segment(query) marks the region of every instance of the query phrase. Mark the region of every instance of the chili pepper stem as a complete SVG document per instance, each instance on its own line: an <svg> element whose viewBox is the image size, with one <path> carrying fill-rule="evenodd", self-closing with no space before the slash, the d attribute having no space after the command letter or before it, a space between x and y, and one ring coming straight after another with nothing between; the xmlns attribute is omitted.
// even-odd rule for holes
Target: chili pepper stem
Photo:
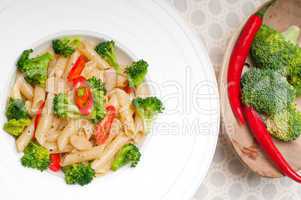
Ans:
<svg viewBox="0 0 301 200"><path fill-rule="evenodd" d="M255 15L259 16L259 17L263 18L268 9L277 1L275 0L271 0L270 2L265 5L265 6L255 13Z"/></svg>

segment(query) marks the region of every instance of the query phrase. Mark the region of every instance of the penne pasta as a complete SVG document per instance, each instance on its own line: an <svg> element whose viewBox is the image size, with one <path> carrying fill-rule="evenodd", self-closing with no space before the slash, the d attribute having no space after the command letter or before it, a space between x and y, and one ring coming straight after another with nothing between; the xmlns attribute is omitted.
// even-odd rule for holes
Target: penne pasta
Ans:
<svg viewBox="0 0 301 200"><path fill-rule="evenodd" d="M16 143L17 151L19 152L23 152L27 145L29 144L33 137L34 133L34 122L32 122L29 126L25 128L21 135L17 138Z"/></svg>
<svg viewBox="0 0 301 200"><path fill-rule="evenodd" d="M117 79L117 75L114 69L109 69L104 71L104 81L106 89L109 93L111 91L115 88L116 88Z"/></svg>
<svg viewBox="0 0 301 200"><path fill-rule="evenodd" d="M104 149L104 146L96 146L86 151L83 151L72 153L69 154L64 157L61 163L62 166L65 166L86 161L94 160L98 158L102 153Z"/></svg>
<svg viewBox="0 0 301 200"><path fill-rule="evenodd" d="M17 80L15 81L19 83L18 84L20 92L26 99L31 100L32 100L33 96L33 89L31 85L25 81L24 76L22 74L18 73L17 76Z"/></svg>
<svg viewBox="0 0 301 200"><path fill-rule="evenodd" d="M62 130L60 135L59 136L57 140L58 148L61 151L67 147L65 146L69 143L70 137L74 134L76 134L79 129L78 122L77 120L70 120L66 127Z"/></svg>
<svg viewBox="0 0 301 200"><path fill-rule="evenodd" d="M92 61L88 61L90 62L87 62L81 74L81 75L87 79L89 79L93 77L95 77L103 81L104 79L104 72L103 70L99 70L96 66L97 65L96 62Z"/></svg>
<svg viewBox="0 0 301 200"><path fill-rule="evenodd" d="M130 140L129 137L125 136L126 135L121 134L112 141L105 149L99 158L99 159L93 161L91 165L92 167L96 172L97 173L101 173L102 170L106 164L108 162L113 159L115 155L121 148L123 146L128 143L129 143Z"/></svg>
<svg viewBox="0 0 301 200"><path fill-rule="evenodd" d="M87 150L92 148L92 144L91 143L85 136L73 135L70 138L70 142L73 147L79 150Z"/></svg>
<svg viewBox="0 0 301 200"><path fill-rule="evenodd" d="M67 85L65 81L61 78L53 77L51 77L47 79L46 84L46 90L49 94L50 93L56 94L63 93L66 91L67 87Z"/></svg>
<svg viewBox="0 0 301 200"><path fill-rule="evenodd" d="M87 57L88 59L93 61L95 62L97 67L101 70L107 69L111 67L109 64L96 53L93 46L90 42L84 40L83 39L82 44L79 48L80 53Z"/></svg>
<svg viewBox="0 0 301 200"><path fill-rule="evenodd" d="M42 111L42 113L38 124L35 132L35 136L37 140L42 146L45 144L46 140L46 136L48 131L51 127L53 119L54 115L53 117L52 109L53 95L49 94L48 93L47 99L45 103L45 105Z"/></svg>
<svg viewBox="0 0 301 200"><path fill-rule="evenodd" d="M50 69L48 75L50 77L54 77L61 78L63 76L68 59L64 57L59 57L56 61L56 62L53 68Z"/></svg>
<svg viewBox="0 0 301 200"><path fill-rule="evenodd" d="M44 88L43 88L39 86L35 86L34 89L34 93L31 109L33 113L36 113L40 106L41 102L43 102L44 101L46 96L46 92L45 92Z"/></svg>
<svg viewBox="0 0 301 200"><path fill-rule="evenodd" d="M66 66L62 77L64 78L62 79L66 79L72 67L76 62L76 61L79 57L80 56L80 52L76 50L76 51L73 52L73 53L68 60L66 64Z"/></svg>
<svg viewBox="0 0 301 200"><path fill-rule="evenodd" d="M137 87L136 92L136 96L139 97L145 98L146 97L150 96L150 90L148 85L146 84L148 83L143 82L145 83L143 83Z"/></svg>

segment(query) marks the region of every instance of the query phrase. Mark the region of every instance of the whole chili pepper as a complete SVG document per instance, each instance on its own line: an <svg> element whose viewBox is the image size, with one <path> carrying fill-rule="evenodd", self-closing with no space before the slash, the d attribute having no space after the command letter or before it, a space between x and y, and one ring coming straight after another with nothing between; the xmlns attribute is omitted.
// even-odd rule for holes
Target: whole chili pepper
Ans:
<svg viewBox="0 0 301 200"><path fill-rule="evenodd" d="M227 76L228 92L228 96L231 107L234 114L237 119L241 124L245 124L244 116L242 111L241 96L241 89L240 82L243 68L247 57L248 57L251 46L256 34L262 25L263 21L262 20L264 14L268 8L275 1L272 1L268 4L258 12L251 16L250 17L245 24L232 52L229 63Z"/></svg>
<svg viewBox="0 0 301 200"><path fill-rule="evenodd" d="M285 159L273 142L270 134L267 130L265 123L262 120L260 116L256 111L255 109L249 106L244 106L243 109L247 121L253 135L259 144L266 154L271 160L283 175L285 175L294 180L297 182L301 183L301 177L290 165Z"/></svg>

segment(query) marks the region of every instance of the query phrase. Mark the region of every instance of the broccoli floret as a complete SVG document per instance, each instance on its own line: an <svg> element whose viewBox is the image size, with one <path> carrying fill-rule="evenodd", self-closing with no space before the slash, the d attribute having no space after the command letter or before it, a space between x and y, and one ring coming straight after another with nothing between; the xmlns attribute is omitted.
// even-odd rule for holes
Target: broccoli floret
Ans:
<svg viewBox="0 0 301 200"><path fill-rule="evenodd" d="M92 91L93 99L94 102L92 111L90 115L89 114L89 118L93 123L97 123L104 118L105 114L106 114L104 104L105 104L104 99L105 90L104 85L101 80L96 78L97 77L93 77L89 79L88 78L88 82L90 87Z"/></svg>
<svg viewBox="0 0 301 200"><path fill-rule="evenodd" d="M106 91L104 83L99 79L98 79L94 76L92 77L91 78L87 80L89 84L90 87L96 90L103 91L105 95L107 91Z"/></svg>
<svg viewBox="0 0 301 200"><path fill-rule="evenodd" d="M271 135L279 140L286 142L294 140L301 134L301 113L297 111L295 107L291 105L288 109L273 116L268 118L266 122L267 128Z"/></svg>
<svg viewBox="0 0 301 200"><path fill-rule="evenodd" d="M65 38L53 40L52 43L52 47L55 53L63 56L66 57L70 56L80 44L80 39L77 37L65 37Z"/></svg>
<svg viewBox="0 0 301 200"><path fill-rule="evenodd" d="M95 176L95 172L91 167L90 165L85 165L81 163L77 164L74 164L63 168L63 171L65 175L65 182L68 184L78 184L82 186L88 184L92 181Z"/></svg>
<svg viewBox="0 0 301 200"><path fill-rule="evenodd" d="M275 30L265 25L263 25L256 35L256 36L252 44L251 51L251 56L254 62L257 67L268 68L275 70L277 70L281 73L285 75L287 74L288 68L292 65L300 65L301 63L293 63L300 60L296 60L295 58L299 53L299 47L289 41L287 41L283 35ZM289 37L292 33L286 33Z"/></svg>
<svg viewBox="0 0 301 200"><path fill-rule="evenodd" d="M118 170L118 169L127 164L130 164L131 167L136 167L140 159L141 155L141 154L138 148L133 144L127 144L123 146L116 155L112 163L112 165L111 169L114 171Z"/></svg>
<svg viewBox="0 0 301 200"><path fill-rule="evenodd" d="M118 63L117 64L117 59L115 51L115 43L112 39L111 41L105 41L100 43L95 47L95 51L109 64L118 72L120 72L120 67Z"/></svg>
<svg viewBox="0 0 301 200"><path fill-rule="evenodd" d="M77 106L71 103L66 94L62 93L60 93L56 95L53 100L53 111L58 117L67 118L79 118L80 116L80 112Z"/></svg>
<svg viewBox="0 0 301 200"><path fill-rule="evenodd" d="M155 115L159 113L162 113L164 109L162 102L156 97L150 97L142 98L138 97L134 99L132 103L136 109L137 112L142 119L143 119L146 130L149 130L150 126L151 123Z"/></svg>
<svg viewBox="0 0 301 200"><path fill-rule="evenodd" d="M289 27L286 31L282 32L282 34L285 40L292 43L293 44L297 44L300 33L300 28L297 26L293 25Z"/></svg>
<svg viewBox="0 0 301 200"><path fill-rule="evenodd" d="M29 58L30 54L34 51L31 49L23 51L23 52L17 63L18 69L22 72L24 73L26 81L30 83L31 84L36 85L45 86L46 81L47 77L47 71L49 62L53 59L53 57L50 53L46 53L42 55L38 56L34 58Z"/></svg>
<svg viewBox="0 0 301 200"><path fill-rule="evenodd" d="M33 168L42 171L47 169L50 163L50 156L48 150L37 143L32 142L25 148L23 157L21 158L21 162L23 166Z"/></svg>
<svg viewBox="0 0 301 200"><path fill-rule="evenodd" d="M253 42L251 49L251 56L256 66L266 68L277 70L281 73L286 76L290 84L291 84L295 87L297 96L301 96L301 48L296 45L300 33L300 29L296 26L291 26L282 34L271 28L265 25L263 25L257 34Z"/></svg>
<svg viewBox="0 0 301 200"><path fill-rule="evenodd" d="M31 124L31 120L29 119L12 119L10 120L4 124L4 128L3 128L5 131L13 136L19 136L27 126Z"/></svg>
<svg viewBox="0 0 301 200"><path fill-rule="evenodd" d="M148 63L143 60L139 60L139 61L133 63L128 67L126 68L126 72L128 76L129 84L130 87L138 87L144 80L147 73L148 67Z"/></svg>
<svg viewBox="0 0 301 200"><path fill-rule="evenodd" d="M290 104L294 102L295 98L295 89L287 82L286 78L276 71L269 69L264 69L254 68L244 73L242 80L242 100L244 104L253 106L258 112L266 114L269 116L274 115L287 109Z"/></svg>
<svg viewBox="0 0 301 200"><path fill-rule="evenodd" d="M24 101L20 99L14 99L10 98L5 114L8 120L14 119L18 120L21 119L25 119L29 118L29 115L26 109Z"/></svg>

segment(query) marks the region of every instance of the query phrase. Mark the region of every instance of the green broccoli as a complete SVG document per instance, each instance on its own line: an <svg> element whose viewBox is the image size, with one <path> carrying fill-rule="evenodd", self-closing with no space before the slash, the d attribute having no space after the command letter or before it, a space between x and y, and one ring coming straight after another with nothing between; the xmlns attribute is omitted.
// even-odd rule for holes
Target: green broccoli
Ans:
<svg viewBox="0 0 301 200"><path fill-rule="evenodd" d="M286 39L282 34L271 28L265 25L263 25L256 35L251 48L251 55L252 59L257 67L268 68L275 70L277 70L284 75L286 75L289 67L292 65L301 65L301 59L296 59L296 57L300 57L300 52L299 47L289 41L294 41L295 34L290 31L296 31L294 28L289 30L290 32L286 32L284 36L289 36L294 39Z"/></svg>
<svg viewBox="0 0 301 200"><path fill-rule="evenodd" d="M47 169L50 163L50 155L47 149L38 144L34 142L32 142L25 148L23 157L21 158L21 162L23 166L33 168L42 171Z"/></svg>
<svg viewBox="0 0 301 200"><path fill-rule="evenodd" d="M118 169L127 164L130 164L131 167L136 167L140 159L141 155L141 154L138 148L133 144L126 144L119 150L114 159L112 163L111 169L114 171L118 170Z"/></svg>
<svg viewBox="0 0 301 200"><path fill-rule="evenodd" d="M5 131L13 136L19 136L27 126L31 124L31 120L29 119L12 119L10 120L4 124L4 128L3 128Z"/></svg>
<svg viewBox="0 0 301 200"><path fill-rule="evenodd" d="M92 181L95 176L95 172L91 167L90 165L85 165L81 163L77 164L74 164L63 168L63 171L65 175L65 182L68 184L78 184L82 186L88 184Z"/></svg>
<svg viewBox="0 0 301 200"><path fill-rule="evenodd" d="M297 46L297 43L300 32L300 28L296 26L291 26L284 32L282 34L271 28L265 25L263 25L257 34L253 42L251 49L251 56L254 62L257 67L270 68L270 69L279 70L279 72L286 76L290 84L291 84L295 87L297 96L301 96L301 48Z"/></svg>
<svg viewBox="0 0 301 200"><path fill-rule="evenodd" d="M18 120L21 119L25 119L29 118L29 115L25 106L25 105L24 101L20 99L16 99L10 98L8 104L5 114L8 120L14 119Z"/></svg>
<svg viewBox="0 0 301 200"><path fill-rule="evenodd" d="M152 121L155 115L159 113L162 113L164 109L162 102L156 97L148 97L144 98L136 97L132 102L132 103L136 109L137 112L142 119L143 119L146 130L149 130L150 126L150 124Z"/></svg>
<svg viewBox="0 0 301 200"><path fill-rule="evenodd" d="M138 87L144 80L147 73L148 65L148 63L143 60L139 60L139 61L133 63L128 67L126 68L126 72L128 76L129 84L130 87Z"/></svg>
<svg viewBox="0 0 301 200"><path fill-rule="evenodd" d="M93 99L94 103L92 111L88 118L94 123L96 123L103 119L106 113L105 112L104 103L105 105L104 99L104 95L106 91L104 87L104 85L101 80L96 78L97 77L93 77L89 79L88 78L88 82L90 87L92 91Z"/></svg>
<svg viewBox="0 0 301 200"><path fill-rule="evenodd" d="M298 39L300 34L300 28L297 26L293 25L289 27L286 31L282 32L282 34L284 38L287 42L291 42L292 44L296 44L298 43Z"/></svg>
<svg viewBox="0 0 301 200"><path fill-rule="evenodd" d="M295 106L289 106L289 108L288 109L273 116L268 118L266 122L267 128L271 135L279 140L286 142L294 140L301 134L301 113L296 110Z"/></svg>
<svg viewBox="0 0 301 200"><path fill-rule="evenodd" d="M253 68L248 71L243 75L242 82L242 100L244 104L253 106L258 112L266 114L269 116L274 115L287 109L287 107L295 101L295 89L287 82L286 78L276 71L269 69L265 69Z"/></svg>
<svg viewBox="0 0 301 200"><path fill-rule="evenodd" d="M94 76L92 77L91 78L87 80L89 84L90 87L94 89L99 91L103 91L105 95L107 91L106 90L104 83L99 79L98 79Z"/></svg>
<svg viewBox="0 0 301 200"><path fill-rule="evenodd" d="M56 116L63 118L79 118L80 116L80 112L78 108L75 104L71 103L66 94L62 93L60 93L56 95L53 100L53 111Z"/></svg>
<svg viewBox="0 0 301 200"><path fill-rule="evenodd" d="M66 57L70 56L80 44L80 39L77 37L67 37L60 39L56 39L52 41L52 47L55 53L63 56Z"/></svg>
<svg viewBox="0 0 301 200"><path fill-rule="evenodd" d="M95 51L109 64L118 72L120 72L120 67L117 61L117 59L115 51L115 43L112 39L111 41L105 41L100 43L95 47Z"/></svg>
<svg viewBox="0 0 301 200"><path fill-rule="evenodd" d="M47 77L47 71L49 62L53 59L53 57L50 53L46 53L42 55L38 56L34 58L29 58L30 54L34 51L31 49L23 51L23 52L17 63L18 69L22 72L24 73L26 81L30 83L31 84L36 85L45 86L46 81Z"/></svg>

